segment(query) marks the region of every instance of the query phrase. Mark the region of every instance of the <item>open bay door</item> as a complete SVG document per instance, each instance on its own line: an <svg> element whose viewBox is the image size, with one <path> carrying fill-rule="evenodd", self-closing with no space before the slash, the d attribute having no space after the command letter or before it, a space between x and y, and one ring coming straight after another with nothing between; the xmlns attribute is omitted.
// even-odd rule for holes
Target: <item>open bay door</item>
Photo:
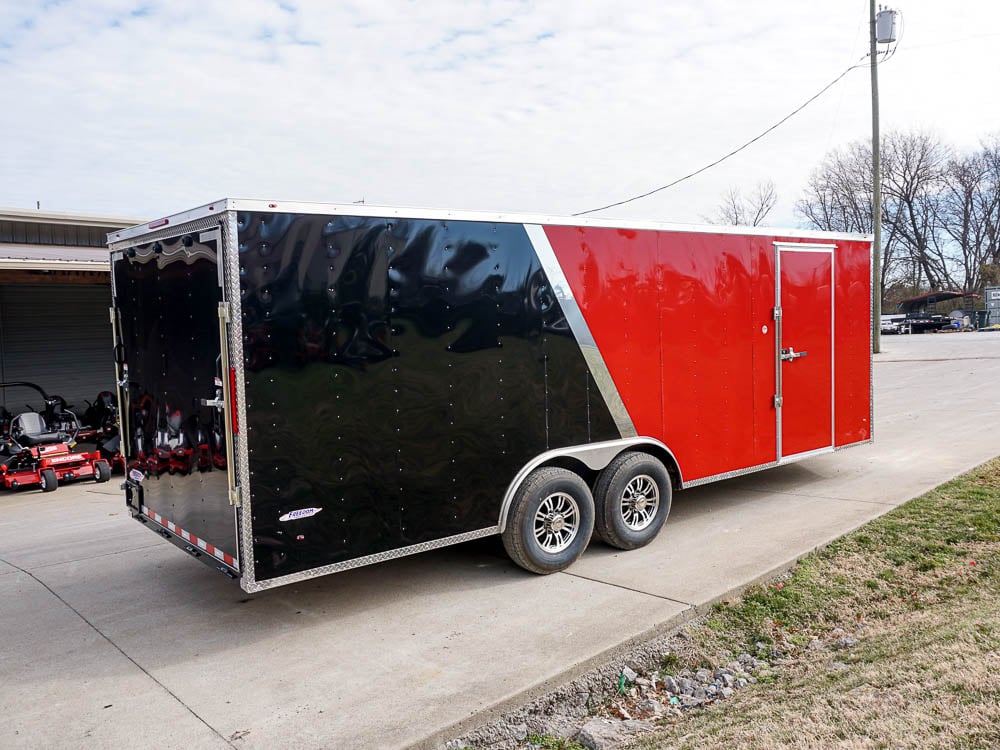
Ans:
<svg viewBox="0 0 1000 750"><path fill-rule="evenodd" d="M231 428L230 372L227 355L227 319L220 263L220 228L153 240L136 239L139 244L112 252L114 306L112 313L115 329L122 444L126 465L126 501L133 515L193 555L233 576L239 571Z"/></svg>
<svg viewBox="0 0 1000 750"><path fill-rule="evenodd" d="M777 370L778 458L800 457L804 454L832 450L834 445L833 300L834 245L776 243L778 321L776 363Z"/></svg>

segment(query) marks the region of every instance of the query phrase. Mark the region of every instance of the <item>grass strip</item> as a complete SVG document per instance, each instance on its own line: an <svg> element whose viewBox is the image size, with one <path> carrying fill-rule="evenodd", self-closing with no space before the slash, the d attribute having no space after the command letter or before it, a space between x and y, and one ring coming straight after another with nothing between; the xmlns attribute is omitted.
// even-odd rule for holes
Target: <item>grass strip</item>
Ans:
<svg viewBox="0 0 1000 750"><path fill-rule="evenodd" d="M705 746L706 742L730 748L794 747L899 748L1000 748L1000 458L907 503L800 561L784 579L748 589L740 600L717 605L703 624L688 631L690 642L675 667L693 669L723 665L746 653L775 665L773 671L764 670L759 681L706 709L667 719L662 731L637 743L646 750Z"/></svg>

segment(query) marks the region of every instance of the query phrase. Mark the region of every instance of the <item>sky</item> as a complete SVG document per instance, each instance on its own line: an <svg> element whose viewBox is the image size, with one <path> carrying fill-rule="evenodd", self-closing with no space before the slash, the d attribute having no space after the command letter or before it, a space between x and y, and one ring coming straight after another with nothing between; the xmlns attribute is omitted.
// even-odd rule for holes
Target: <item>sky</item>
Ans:
<svg viewBox="0 0 1000 750"><path fill-rule="evenodd" d="M869 0L700 0L450 1L190 0L0 0L0 143L0 206L109 214L145 219L176 213L225 196L568 215L625 199L695 171L764 131L867 55ZM894 56L879 66L881 129L926 130L960 149L975 149L981 138L1000 132L1000 99L995 90L1000 64L1000 5L991 0L900 0L901 32ZM701 223L716 212L724 192L772 179L779 199L769 225L802 226L794 208L810 175L831 149L871 136L871 74L864 64L782 126L731 159L677 186L595 216Z"/></svg>

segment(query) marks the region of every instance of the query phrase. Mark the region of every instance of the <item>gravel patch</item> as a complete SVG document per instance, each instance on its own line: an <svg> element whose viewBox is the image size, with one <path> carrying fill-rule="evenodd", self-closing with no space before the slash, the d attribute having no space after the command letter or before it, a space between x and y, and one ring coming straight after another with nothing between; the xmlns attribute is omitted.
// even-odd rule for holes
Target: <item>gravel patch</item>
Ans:
<svg viewBox="0 0 1000 750"><path fill-rule="evenodd" d="M496 720L438 746L438 750L528 750L541 747L531 743L530 737L546 735L573 741L590 750L615 750L663 724L683 721L686 713L726 701L738 691L761 681L772 682L777 671L796 662L789 654L771 644L756 643L756 654L745 652L730 661L696 669L666 668L665 664L690 663L693 651L688 631L697 629L705 622L703 617L687 623L677 631L636 646L624 654ZM859 641L838 627L814 638L803 651L827 651L842 654ZM828 668L833 671L847 667L842 661L831 660Z"/></svg>

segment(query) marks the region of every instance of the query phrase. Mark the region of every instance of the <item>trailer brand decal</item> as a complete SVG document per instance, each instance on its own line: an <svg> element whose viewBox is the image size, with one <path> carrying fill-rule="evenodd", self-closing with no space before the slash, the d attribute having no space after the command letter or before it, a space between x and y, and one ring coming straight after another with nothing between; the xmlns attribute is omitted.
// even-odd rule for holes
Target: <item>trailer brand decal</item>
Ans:
<svg viewBox="0 0 1000 750"><path fill-rule="evenodd" d="M303 509L293 510L279 517L279 522L286 522L292 520L297 520L313 516L319 513L323 508L305 508Z"/></svg>
<svg viewBox="0 0 1000 750"><path fill-rule="evenodd" d="M143 471L136 469L132 469L129 473L129 478L136 482L141 482L145 477Z"/></svg>
<svg viewBox="0 0 1000 750"><path fill-rule="evenodd" d="M172 522L143 505L141 510L145 515L173 533L179 537L195 545L200 549L206 551L217 559L236 569L236 563L235 558L194 535L182 529Z"/></svg>

